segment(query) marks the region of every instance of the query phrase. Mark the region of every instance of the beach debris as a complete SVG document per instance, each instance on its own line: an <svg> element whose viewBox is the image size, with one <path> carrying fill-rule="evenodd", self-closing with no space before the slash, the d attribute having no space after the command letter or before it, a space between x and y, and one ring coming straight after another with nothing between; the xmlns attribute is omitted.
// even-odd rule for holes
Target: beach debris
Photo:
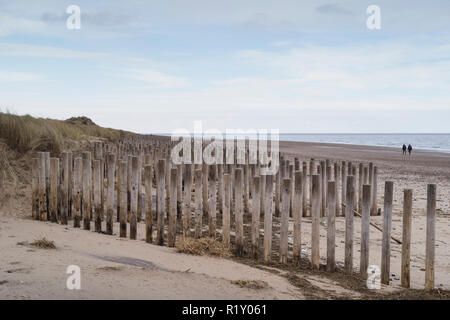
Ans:
<svg viewBox="0 0 450 320"><path fill-rule="evenodd" d="M42 237L44 238L34 240L30 245L38 248L45 249L56 249L56 247L54 243L55 242L47 239L48 238Z"/></svg>
<svg viewBox="0 0 450 320"><path fill-rule="evenodd" d="M231 283L237 285L239 285L241 288L256 289L254 290L263 289L267 287L268 287L268 283L262 280L230 280Z"/></svg>
<svg viewBox="0 0 450 320"><path fill-rule="evenodd" d="M208 237L210 238L203 238L197 239L191 238L187 238L180 242L177 246L177 252L190 254L197 255L209 255L221 257L231 257L232 255L230 246L225 244L221 241L217 239Z"/></svg>

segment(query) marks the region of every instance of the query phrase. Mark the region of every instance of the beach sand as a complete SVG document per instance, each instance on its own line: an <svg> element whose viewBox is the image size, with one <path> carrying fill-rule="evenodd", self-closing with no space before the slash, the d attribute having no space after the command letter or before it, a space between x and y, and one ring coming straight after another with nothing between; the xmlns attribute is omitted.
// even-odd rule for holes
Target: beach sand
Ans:
<svg viewBox="0 0 450 320"><path fill-rule="evenodd" d="M262 266L248 261L181 254L174 249L145 243L144 223L138 223L138 240L120 239L117 234L111 236L50 223L31 220L30 195L29 183L16 185L17 192L2 203L0 210L0 298L5 299L236 299L248 299L365 298L368 293L353 289L321 272L317 273L293 267L283 268ZM426 184L437 183L436 259L435 284L437 288L450 290L450 209L450 154L414 150L412 157L402 155L400 149L360 146L290 142L280 142L281 150L302 160L313 158L317 160L329 159L333 161L350 160L354 163L372 161L378 168L378 207L383 208L384 180L394 180L394 203L392 225L392 235L401 240L403 188L413 188L413 209L411 261L411 286L423 290L424 284ZM380 294L397 290L400 284L401 245L391 242L391 284L376 292ZM379 266L381 259L381 232L370 226L370 264ZM344 262L344 217L338 217L336 224L336 260L339 266ZM71 264L81 267L81 290L66 290L66 268ZM309 260L311 223L309 217L302 220L302 248L306 248L302 257ZM360 218L355 216L354 266L357 273L359 264L359 243ZM55 242L56 249L37 249L26 244L42 236ZM252 280L265 281L265 285L260 288L240 287L229 280ZM325 263L326 249L326 226L321 225L320 249L321 263ZM375 224L382 225L382 216L370 217ZM292 280L293 273L304 282L302 286ZM276 229L278 222L276 218L273 223ZM119 231L116 223L113 230Z"/></svg>

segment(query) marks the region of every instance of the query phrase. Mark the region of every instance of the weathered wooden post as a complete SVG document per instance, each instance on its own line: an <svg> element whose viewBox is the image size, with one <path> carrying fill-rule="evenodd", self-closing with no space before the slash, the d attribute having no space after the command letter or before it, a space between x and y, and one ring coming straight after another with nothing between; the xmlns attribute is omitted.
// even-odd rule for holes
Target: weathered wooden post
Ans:
<svg viewBox="0 0 450 320"><path fill-rule="evenodd" d="M294 263L299 264L301 256L301 221L303 205L303 199L304 201L303 193L304 189L303 188L304 184L303 177L303 173L300 171L296 171L295 174L294 199L293 204L294 207L292 211L293 212L294 226L293 251L293 259Z"/></svg>
<svg viewBox="0 0 450 320"><path fill-rule="evenodd" d="M370 208L371 212L370 214L373 216L377 215L378 214L377 211L378 211L377 206L377 183L378 171L377 166L374 166L373 169L373 174L372 189L371 204Z"/></svg>
<svg viewBox="0 0 450 320"><path fill-rule="evenodd" d="M138 158L134 156L132 158L132 167L131 184L131 188L130 193L131 191L130 212L130 239L135 240L137 235L137 220L138 198Z"/></svg>
<svg viewBox="0 0 450 320"><path fill-rule="evenodd" d="M216 199L216 165L211 165L209 169L209 185L208 189L209 193L209 204L208 202L209 209L208 220L209 232L209 236L215 238L216 234L216 210L217 206Z"/></svg>
<svg viewBox="0 0 450 320"><path fill-rule="evenodd" d="M291 196L290 192L291 186L291 179L284 178L282 186L282 208L281 217L280 240L280 263L287 263L288 245L288 226L289 222L290 200Z"/></svg>
<svg viewBox="0 0 450 320"><path fill-rule="evenodd" d="M223 183L224 191L223 195L222 218L222 233L223 243L225 244L229 244L230 242L230 220L231 198L231 177L229 173L223 175Z"/></svg>
<svg viewBox="0 0 450 320"><path fill-rule="evenodd" d="M367 271L369 264L369 244L370 232L369 228L370 224L370 201L371 185L364 184L362 190L362 205L361 210L362 208L361 221L361 247L360 252L361 250L360 261L360 274L363 280L367 280Z"/></svg>
<svg viewBox="0 0 450 320"><path fill-rule="evenodd" d="M257 259L259 254L259 233L260 211L261 200L260 202L261 194L261 180L265 176L257 176L252 178L253 182L252 193L252 226L251 230L252 250L252 254L253 258Z"/></svg>
<svg viewBox="0 0 450 320"><path fill-rule="evenodd" d="M131 211L131 194L132 174L132 160L133 156L132 155L128 155L127 160L127 180L126 178L127 184L127 219L128 223L130 221Z"/></svg>
<svg viewBox="0 0 450 320"><path fill-rule="evenodd" d="M363 174L364 168L363 163L359 163L358 180L358 203L357 208L358 212L362 213L362 201L363 185L364 183L363 178Z"/></svg>
<svg viewBox="0 0 450 320"><path fill-rule="evenodd" d="M168 239L168 247L174 247L176 240L176 231L177 209L177 169L173 167L170 171L170 202L169 206Z"/></svg>
<svg viewBox="0 0 450 320"><path fill-rule="evenodd" d="M119 161L119 170L120 190L119 188L120 196L120 207L121 207L119 219L120 219L120 237L126 237L127 231L127 202L128 204L127 198L128 188L127 175L128 169L127 171L128 166L126 161L122 160L123 161Z"/></svg>
<svg viewBox="0 0 450 320"><path fill-rule="evenodd" d="M73 156L72 152L68 152L68 219L72 219L73 213L72 215L73 199Z"/></svg>
<svg viewBox="0 0 450 320"><path fill-rule="evenodd" d="M312 175L312 202L311 215L312 219L311 230L311 264L313 269L318 270L320 266L319 243L320 229L319 231L321 203L320 198L320 175Z"/></svg>
<svg viewBox="0 0 450 320"><path fill-rule="evenodd" d="M50 197L50 152L43 152L44 159L45 163L45 176L46 196L46 202L47 214L46 212L47 220L51 219L50 218L50 211L49 207Z"/></svg>
<svg viewBox="0 0 450 320"><path fill-rule="evenodd" d="M61 155L61 162L62 167L61 178L61 207L62 205L61 212L61 224L67 225L68 221L68 217L69 195L69 162L68 153L64 151Z"/></svg>
<svg viewBox="0 0 450 320"><path fill-rule="evenodd" d="M181 219L182 211L183 191L183 164L179 164L176 166L177 170L177 175L176 179L177 189L177 218L180 217Z"/></svg>
<svg viewBox="0 0 450 320"><path fill-rule="evenodd" d="M307 216L307 193L308 188L307 177L307 162L305 161L303 161L302 168L302 216L305 217Z"/></svg>
<svg viewBox="0 0 450 320"><path fill-rule="evenodd" d="M203 181L202 177L203 171L202 169L199 169L195 170L194 180L195 188L195 222L194 237L198 239L199 238L201 238L202 234L202 227L203 205L202 203L203 199L203 192L202 187Z"/></svg>
<svg viewBox="0 0 450 320"><path fill-rule="evenodd" d="M202 205L203 214L208 216L208 206L209 202L208 195L208 185L209 165L203 162L202 167L202 190L203 194Z"/></svg>
<svg viewBox="0 0 450 320"><path fill-rule="evenodd" d="M146 232L146 243L153 243L152 233L153 229L153 223L152 204L153 200L152 199L152 165L149 163L147 163L144 168L144 176L145 192L146 198L145 202L146 206L146 213L145 220L146 228L145 226Z"/></svg>
<svg viewBox="0 0 450 320"><path fill-rule="evenodd" d="M59 168L60 164L59 163L59 159L57 158L51 158L50 163L51 161L50 168L50 200L49 204L50 218L51 222L57 222L57 217L58 195L58 186Z"/></svg>
<svg viewBox="0 0 450 320"><path fill-rule="evenodd" d="M246 158L246 162L243 166L244 181L243 186L244 184L244 210L245 214L250 212L249 207L249 202L250 186L253 182L253 176L250 175L250 171L248 162L248 158Z"/></svg>
<svg viewBox="0 0 450 320"><path fill-rule="evenodd" d="M82 175L83 183L82 205L83 223L83 230L90 230L91 208L91 183L92 179L91 174L91 152L83 152L82 156L83 158L83 177Z"/></svg>
<svg viewBox="0 0 450 320"><path fill-rule="evenodd" d="M425 271L425 291L432 291L434 288L434 276L435 254L435 231L436 209L436 184L428 184L427 189L427 215L426 238L426 248Z"/></svg>
<svg viewBox="0 0 450 320"><path fill-rule="evenodd" d="M116 158L115 154L109 153L107 156L107 182L106 205L106 233L111 236L113 233L114 205L114 200L115 202L114 196L115 176ZM103 189L103 182L102 187ZM103 210L103 205L102 208ZM102 214L103 216L103 211Z"/></svg>
<svg viewBox="0 0 450 320"><path fill-rule="evenodd" d="M43 221L45 221L48 219L47 214L47 206L46 185L46 173L45 153L41 152L39 154L39 180L38 178L39 184L39 219Z"/></svg>
<svg viewBox="0 0 450 320"><path fill-rule="evenodd" d="M345 253L344 270L346 274L351 275L353 271L353 235L354 231L353 220L354 215L353 211L355 208L355 176L350 174L347 178L347 184L346 189L347 193L346 202L346 213L345 220L346 224L345 241Z"/></svg>
<svg viewBox="0 0 450 320"><path fill-rule="evenodd" d="M39 171L40 173L39 166L39 158L33 158L32 161L32 218L35 220L39 220Z"/></svg>
<svg viewBox="0 0 450 320"><path fill-rule="evenodd" d="M404 189L403 210L403 217L402 240L402 248L401 271L401 283L402 287L406 288L410 288L410 252L411 234L412 212L412 207L413 189Z"/></svg>
<svg viewBox="0 0 450 320"><path fill-rule="evenodd" d="M235 173L235 189L236 193L235 198L235 220L236 246L236 250L237 256L242 256L244 252L244 241L243 218L243 191L242 187L243 187L242 181L243 177L243 173L241 168L236 168Z"/></svg>
<svg viewBox="0 0 450 320"><path fill-rule="evenodd" d="M393 181L386 181L385 184L384 207L383 220L383 228L382 245L381 268L381 283L385 284L389 284L390 276L390 245L391 233L392 215L393 193Z"/></svg>
<svg viewBox="0 0 450 320"><path fill-rule="evenodd" d="M320 216L323 217L325 216L326 212L326 194L327 196L326 189L327 179L326 170L325 161L320 161L320 166L321 186L321 207Z"/></svg>
<svg viewBox="0 0 450 320"><path fill-rule="evenodd" d="M272 241L272 205L273 199L272 201L273 185L273 175L265 175L266 183L265 196L264 227L264 261L268 263L271 259Z"/></svg>
<svg viewBox="0 0 450 320"><path fill-rule="evenodd" d="M159 159L157 163L157 186L156 190L157 204L157 235L156 242L159 246L164 244L164 235L165 213L165 180L166 159Z"/></svg>
<svg viewBox="0 0 450 320"><path fill-rule="evenodd" d="M182 220L183 230L183 237L187 237L190 236L190 232L191 210L191 201L192 179L192 164L185 164L183 175L184 185L183 214Z"/></svg>
<svg viewBox="0 0 450 320"><path fill-rule="evenodd" d="M327 232L327 272L334 272L336 264L335 263L335 228L336 206L336 181L328 181L327 194L328 201L327 224L328 225Z"/></svg>
<svg viewBox="0 0 450 320"><path fill-rule="evenodd" d="M223 186L223 173L224 175L223 168L223 164L219 164L217 165L218 177L218 197L217 197L219 212L222 213L223 205L223 191L224 193Z"/></svg>
<svg viewBox="0 0 450 320"><path fill-rule="evenodd" d="M341 216L345 216L345 211L346 195L347 175L347 166L345 161L342 161L341 172L341 179L342 177L341 184L341 203L340 214Z"/></svg>
<svg viewBox="0 0 450 320"><path fill-rule="evenodd" d="M73 183L74 181L73 190L73 205L74 209L73 218L73 222L74 228L80 228L80 224L82 211L82 183L83 179L82 176L83 172L82 165L82 160L81 156L74 159L74 168Z"/></svg>
<svg viewBox="0 0 450 320"><path fill-rule="evenodd" d="M101 232L101 226L103 211L103 209L101 205L101 181L100 164L100 160L93 160L93 188L94 196L93 200L94 210L94 224L95 232Z"/></svg>

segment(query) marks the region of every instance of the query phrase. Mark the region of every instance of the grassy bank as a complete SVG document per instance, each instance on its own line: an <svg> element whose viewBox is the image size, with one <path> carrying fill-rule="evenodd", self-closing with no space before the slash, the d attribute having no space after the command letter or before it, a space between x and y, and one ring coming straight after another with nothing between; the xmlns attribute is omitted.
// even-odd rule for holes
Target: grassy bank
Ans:
<svg viewBox="0 0 450 320"><path fill-rule="evenodd" d="M50 151L54 153L59 153L69 142L97 139L105 139L111 141L117 140L127 134L132 134L125 131L101 127L92 122L89 118L83 117L73 118L66 120L59 120L39 118L35 118L29 115L22 116L0 112L0 139L5 143L13 150L22 153L32 150Z"/></svg>

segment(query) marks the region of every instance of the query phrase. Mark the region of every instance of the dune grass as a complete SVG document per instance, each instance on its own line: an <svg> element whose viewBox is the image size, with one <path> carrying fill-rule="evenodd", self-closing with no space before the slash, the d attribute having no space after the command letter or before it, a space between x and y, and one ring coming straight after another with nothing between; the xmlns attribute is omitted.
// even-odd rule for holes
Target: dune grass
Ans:
<svg viewBox="0 0 450 320"><path fill-rule="evenodd" d="M51 119L37 118L27 115L20 116L9 113L0 112L0 138L12 149L22 153L30 150L47 151L57 153L61 151L69 140L76 141L99 139L104 139L113 141L118 139L129 133L124 131L101 127L92 122L89 118L84 117L72 118L64 121Z"/></svg>

